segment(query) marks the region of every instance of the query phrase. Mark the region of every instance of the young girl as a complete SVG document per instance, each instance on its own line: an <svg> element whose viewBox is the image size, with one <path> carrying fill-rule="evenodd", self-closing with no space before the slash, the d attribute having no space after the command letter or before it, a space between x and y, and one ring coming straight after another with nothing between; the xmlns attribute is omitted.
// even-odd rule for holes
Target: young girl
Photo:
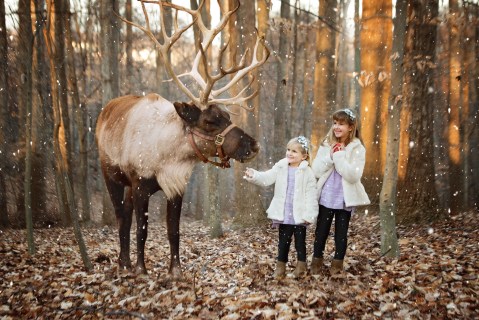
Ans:
<svg viewBox="0 0 479 320"><path fill-rule="evenodd" d="M318 181L317 186L319 197L319 214L315 233L314 250L311 268L311 274L318 274L323 267L323 255L333 218L335 219L335 254L330 268L331 275L343 271L343 261L347 246L347 236L350 218L355 206L366 205L370 202L363 186L360 181L365 164L365 149L361 142L355 113L349 109L335 111L332 116L333 124L328 134L321 145L313 162L312 167Z"/></svg>
<svg viewBox="0 0 479 320"><path fill-rule="evenodd" d="M273 277L277 279L284 278L292 238L293 234L297 253L297 266L293 273L294 277L300 277L307 271L306 262L306 226L315 222L318 212L316 179L310 165L310 142L303 135L290 140L287 145L286 157L275 164L272 169L264 172L259 172L253 169L247 168L244 179L264 187L275 183L274 195L271 204L267 210L268 218L273 220L273 226L279 225L279 238L277 264Z"/></svg>

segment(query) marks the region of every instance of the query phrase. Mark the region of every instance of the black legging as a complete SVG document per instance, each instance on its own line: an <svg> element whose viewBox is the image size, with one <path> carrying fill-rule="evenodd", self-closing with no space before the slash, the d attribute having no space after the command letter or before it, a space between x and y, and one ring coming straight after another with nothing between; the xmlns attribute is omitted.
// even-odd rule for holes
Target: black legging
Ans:
<svg viewBox="0 0 479 320"><path fill-rule="evenodd" d="M294 238L295 246L297 253L297 257L298 261L306 262L306 226L296 225L280 224L279 227L278 259L278 261L283 262L288 262L288 255L292 239L292 235L294 234Z"/></svg>
<svg viewBox="0 0 479 320"><path fill-rule="evenodd" d="M335 244L335 252L334 259L343 260L347 249L347 236L350 218L352 214L348 211L340 209L330 209L320 205L319 212L315 234L314 249L313 256L317 258L323 257L326 242L330 232L333 216L335 219L335 232L334 236Z"/></svg>

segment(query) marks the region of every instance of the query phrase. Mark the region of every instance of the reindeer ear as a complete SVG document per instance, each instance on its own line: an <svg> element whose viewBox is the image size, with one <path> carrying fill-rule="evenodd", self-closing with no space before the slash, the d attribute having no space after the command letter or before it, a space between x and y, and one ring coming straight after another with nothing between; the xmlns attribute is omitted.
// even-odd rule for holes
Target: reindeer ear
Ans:
<svg viewBox="0 0 479 320"><path fill-rule="evenodd" d="M182 102L174 102L174 106L179 116L188 124L194 124L199 118L201 114L201 110L196 106L194 104L190 104Z"/></svg>

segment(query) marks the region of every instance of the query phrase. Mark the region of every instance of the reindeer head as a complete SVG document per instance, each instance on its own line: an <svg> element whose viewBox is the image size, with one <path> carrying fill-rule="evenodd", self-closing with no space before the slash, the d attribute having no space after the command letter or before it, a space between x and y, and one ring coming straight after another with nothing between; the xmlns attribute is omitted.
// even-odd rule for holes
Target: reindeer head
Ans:
<svg viewBox="0 0 479 320"><path fill-rule="evenodd" d="M174 106L177 112L182 119L188 131L203 140L199 145L203 152L212 157L218 156L218 152L223 153L226 157L245 162L253 158L259 152L259 146L256 140L247 134L241 129L233 125L230 119L230 115L216 105L209 105L206 109L202 110L193 104L175 102ZM218 145L222 150L218 151Z"/></svg>

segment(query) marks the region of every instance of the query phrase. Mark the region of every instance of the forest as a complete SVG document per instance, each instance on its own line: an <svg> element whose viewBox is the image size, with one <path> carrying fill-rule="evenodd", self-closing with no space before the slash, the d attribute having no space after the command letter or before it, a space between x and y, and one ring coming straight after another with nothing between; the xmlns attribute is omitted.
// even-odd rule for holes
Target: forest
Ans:
<svg viewBox="0 0 479 320"><path fill-rule="evenodd" d="M479 317L478 243L479 179L479 1L473 0L115 0L0 0L0 319L187 319L315 319L319 318L410 319L470 319ZM169 102L216 103L230 115L232 123L259 142L259 153L248 163L231 159L226 169L198 160L185 187L181 206L180 241L181 279L169 278L168 269L173 253L169 228L167 190L153 193L146 211L149 227L145 250L146 274L127 273L118 266L120 247L117 217L103 177L101 155L95 136L100 113L111 100L126 95L149 97L156 93ZM352 217L344 272L339 275L307 275L301 279L273 280L277 235L265 213L273 196L273 187L261 188L244 181L245 168L267 170L285 156L285 147L290 138L302 135L311 140L314 156L332 124L331 113L347 107L357 113L362 143L366 149L366 165L361 179L372 204L358 208ZM131 230L131 256L138 254L136 229L141 224L138 214ZM173 157L183 149L178 138L162 146ZM311 261L314 227L307 228L308 257ZM325 251L334 251L331 235ZM287 264L288 272L294 270L294 259Z"/></svg>

